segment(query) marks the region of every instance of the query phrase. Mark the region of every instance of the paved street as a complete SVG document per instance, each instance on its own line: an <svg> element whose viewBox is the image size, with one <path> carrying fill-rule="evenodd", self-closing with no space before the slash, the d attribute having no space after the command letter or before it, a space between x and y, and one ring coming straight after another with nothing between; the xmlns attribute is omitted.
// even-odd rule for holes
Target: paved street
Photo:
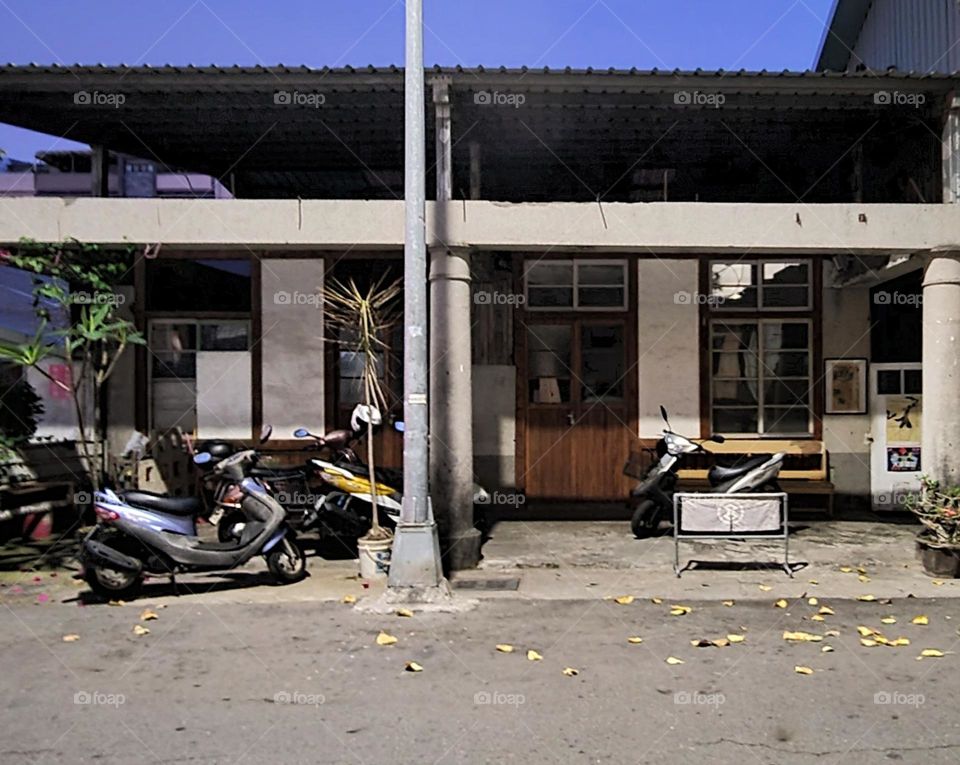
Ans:
<svg viewBox="0 0 960 765"><path fill-rule="evenodd" d="M5 606L0 628L5 716L0 761L14 765L51 762L329 763L646 762L777 763L953 763L960 752L960 724L955 711L960 700L959 601L949 598L902 598L891 603L823 600L815 607L800 599L778 608L776 587L752 602L684 601L690 613L670 615L671 600L656 604L644 598L622 606L612 600L542 601L484 599L475 610L460 614L368 615L336 602L210 603L197 595L152 608L159 618L144 622L139 616L156 602L148 599L116 607L24 599ZM863 647L857 626L878 630L890 640L906 636L910 645ZM815 642L786 642L784 630L841 634ZM743 643L696 648L689 641L730 635L744 635ZM397 638L395 645L376 645L380 629ZM916 660L923 649L941 649L947 656ZM810 619L824 604L836 612L819 622ZM420 663L422 672L404 671L408 660ZM497 652L496 644L513 644L513 653ZM150 629L149 635L134 635L135 624ZM919 614L929 618L926 626L911 623ZM797 674L796 666L811 668L813 675ZM544 658L530 662L529 648Z"/></svg>

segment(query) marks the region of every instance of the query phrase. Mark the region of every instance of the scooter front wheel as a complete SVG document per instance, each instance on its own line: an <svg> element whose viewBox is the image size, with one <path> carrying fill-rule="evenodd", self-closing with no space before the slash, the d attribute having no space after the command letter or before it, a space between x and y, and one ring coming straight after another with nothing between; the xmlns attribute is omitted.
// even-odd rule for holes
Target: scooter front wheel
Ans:
<svg viewBox="0 0 960 765"><path fill-rule="evenodd" d="M631 521L631 529L636 538L647 538L654 535L658 529L659 523L659 514L657 511L657 503L651 499L646 499L640 502L633 514Z"/></svg>
<svg viewBox="0 0 960 765"><path fill-rule="evenodd" d="M286 584L298 582L306 576L306 560L304 552L293 540L289 534L283 538L267 555L266 559L269 571L279 583Z"/></svg>

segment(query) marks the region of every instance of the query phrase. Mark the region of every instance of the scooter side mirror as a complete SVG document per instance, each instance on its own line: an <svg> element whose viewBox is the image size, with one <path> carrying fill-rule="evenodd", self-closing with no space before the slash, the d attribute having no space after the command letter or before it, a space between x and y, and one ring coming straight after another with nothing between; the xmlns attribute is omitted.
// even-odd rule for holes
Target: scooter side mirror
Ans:
<svg viewBox="0 0 960 765"><path fill-rule="evenodd" d="M394 429L397 431L402 433L405 432L405 425L404 421L399 421L399 420L394 423Z"/></svg>
<svg viewBox="0 0 960 765"><path fill-rule="evenodd" d="M272 425L266 424L262 426L260 433L259 444L265 444L269 440L272 434Z"/></svg>
<svg viewBox="0 0 960 765"><path fill-rule="evenodd" d="M669 425L669 420L667 411L663 405L660 405L660 411L663 421Z"/></svg>
<svg viewBox="0 0 960 765"><path fill-rule="evenodd" d="M721 435L715 434L708 439L708 441L720 444L725 443L725 437Z"/></svg>
<svg viewBox="0 0 960 765"><path fill-rule="evenodd" d="M213 456L206 452L201 452L194 455L193 459L193 463L200 466L210 464L213 460Z"/></svg>
<svg viewBox="0 0 960 765"><path fill-rule="evenodd" d="M304 428L298 428L293 432L293 436L298 439L301 439L310 437L310 434L308 430Z"/></svg>

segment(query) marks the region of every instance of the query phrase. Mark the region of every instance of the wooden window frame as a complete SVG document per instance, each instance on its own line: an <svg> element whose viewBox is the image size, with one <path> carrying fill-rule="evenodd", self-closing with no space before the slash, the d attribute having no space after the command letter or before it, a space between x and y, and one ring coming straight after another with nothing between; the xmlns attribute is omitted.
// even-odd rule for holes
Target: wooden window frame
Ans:
<svg viewBox="0 0 960 765"><path fill-rule="evenodd" d="M523 310L530 312L562 312L571 311L579 313L615 313L628 311L630 303L629 287L630 283L630 260L626 258L594 259L588 258L549 258L523 262L522 282L524 301ZM570 285L545 285L565 288L569 286L572 292L572 306L534 306L530 304L528 276L530 270L540 264L561 265L569 264L572 268L572 281ZM605 288L621 288L623 292L623 302L618 306L579 306L579 270L582 265L603 266L621 266L623 280L621 284L587 285Z"/></svg>

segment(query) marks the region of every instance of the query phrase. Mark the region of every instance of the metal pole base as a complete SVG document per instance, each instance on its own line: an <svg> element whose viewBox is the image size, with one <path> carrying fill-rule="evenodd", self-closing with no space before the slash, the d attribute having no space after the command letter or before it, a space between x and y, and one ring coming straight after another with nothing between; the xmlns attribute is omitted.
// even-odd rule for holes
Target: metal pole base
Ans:
<svg viewBox="0 0 960 765"><path fill-rule="evenodd" d="M397 525L393 542L388 580L388 588L438 588L443 580L438 536L436 523L432 521L420 524L402 522Z"/></svg>

